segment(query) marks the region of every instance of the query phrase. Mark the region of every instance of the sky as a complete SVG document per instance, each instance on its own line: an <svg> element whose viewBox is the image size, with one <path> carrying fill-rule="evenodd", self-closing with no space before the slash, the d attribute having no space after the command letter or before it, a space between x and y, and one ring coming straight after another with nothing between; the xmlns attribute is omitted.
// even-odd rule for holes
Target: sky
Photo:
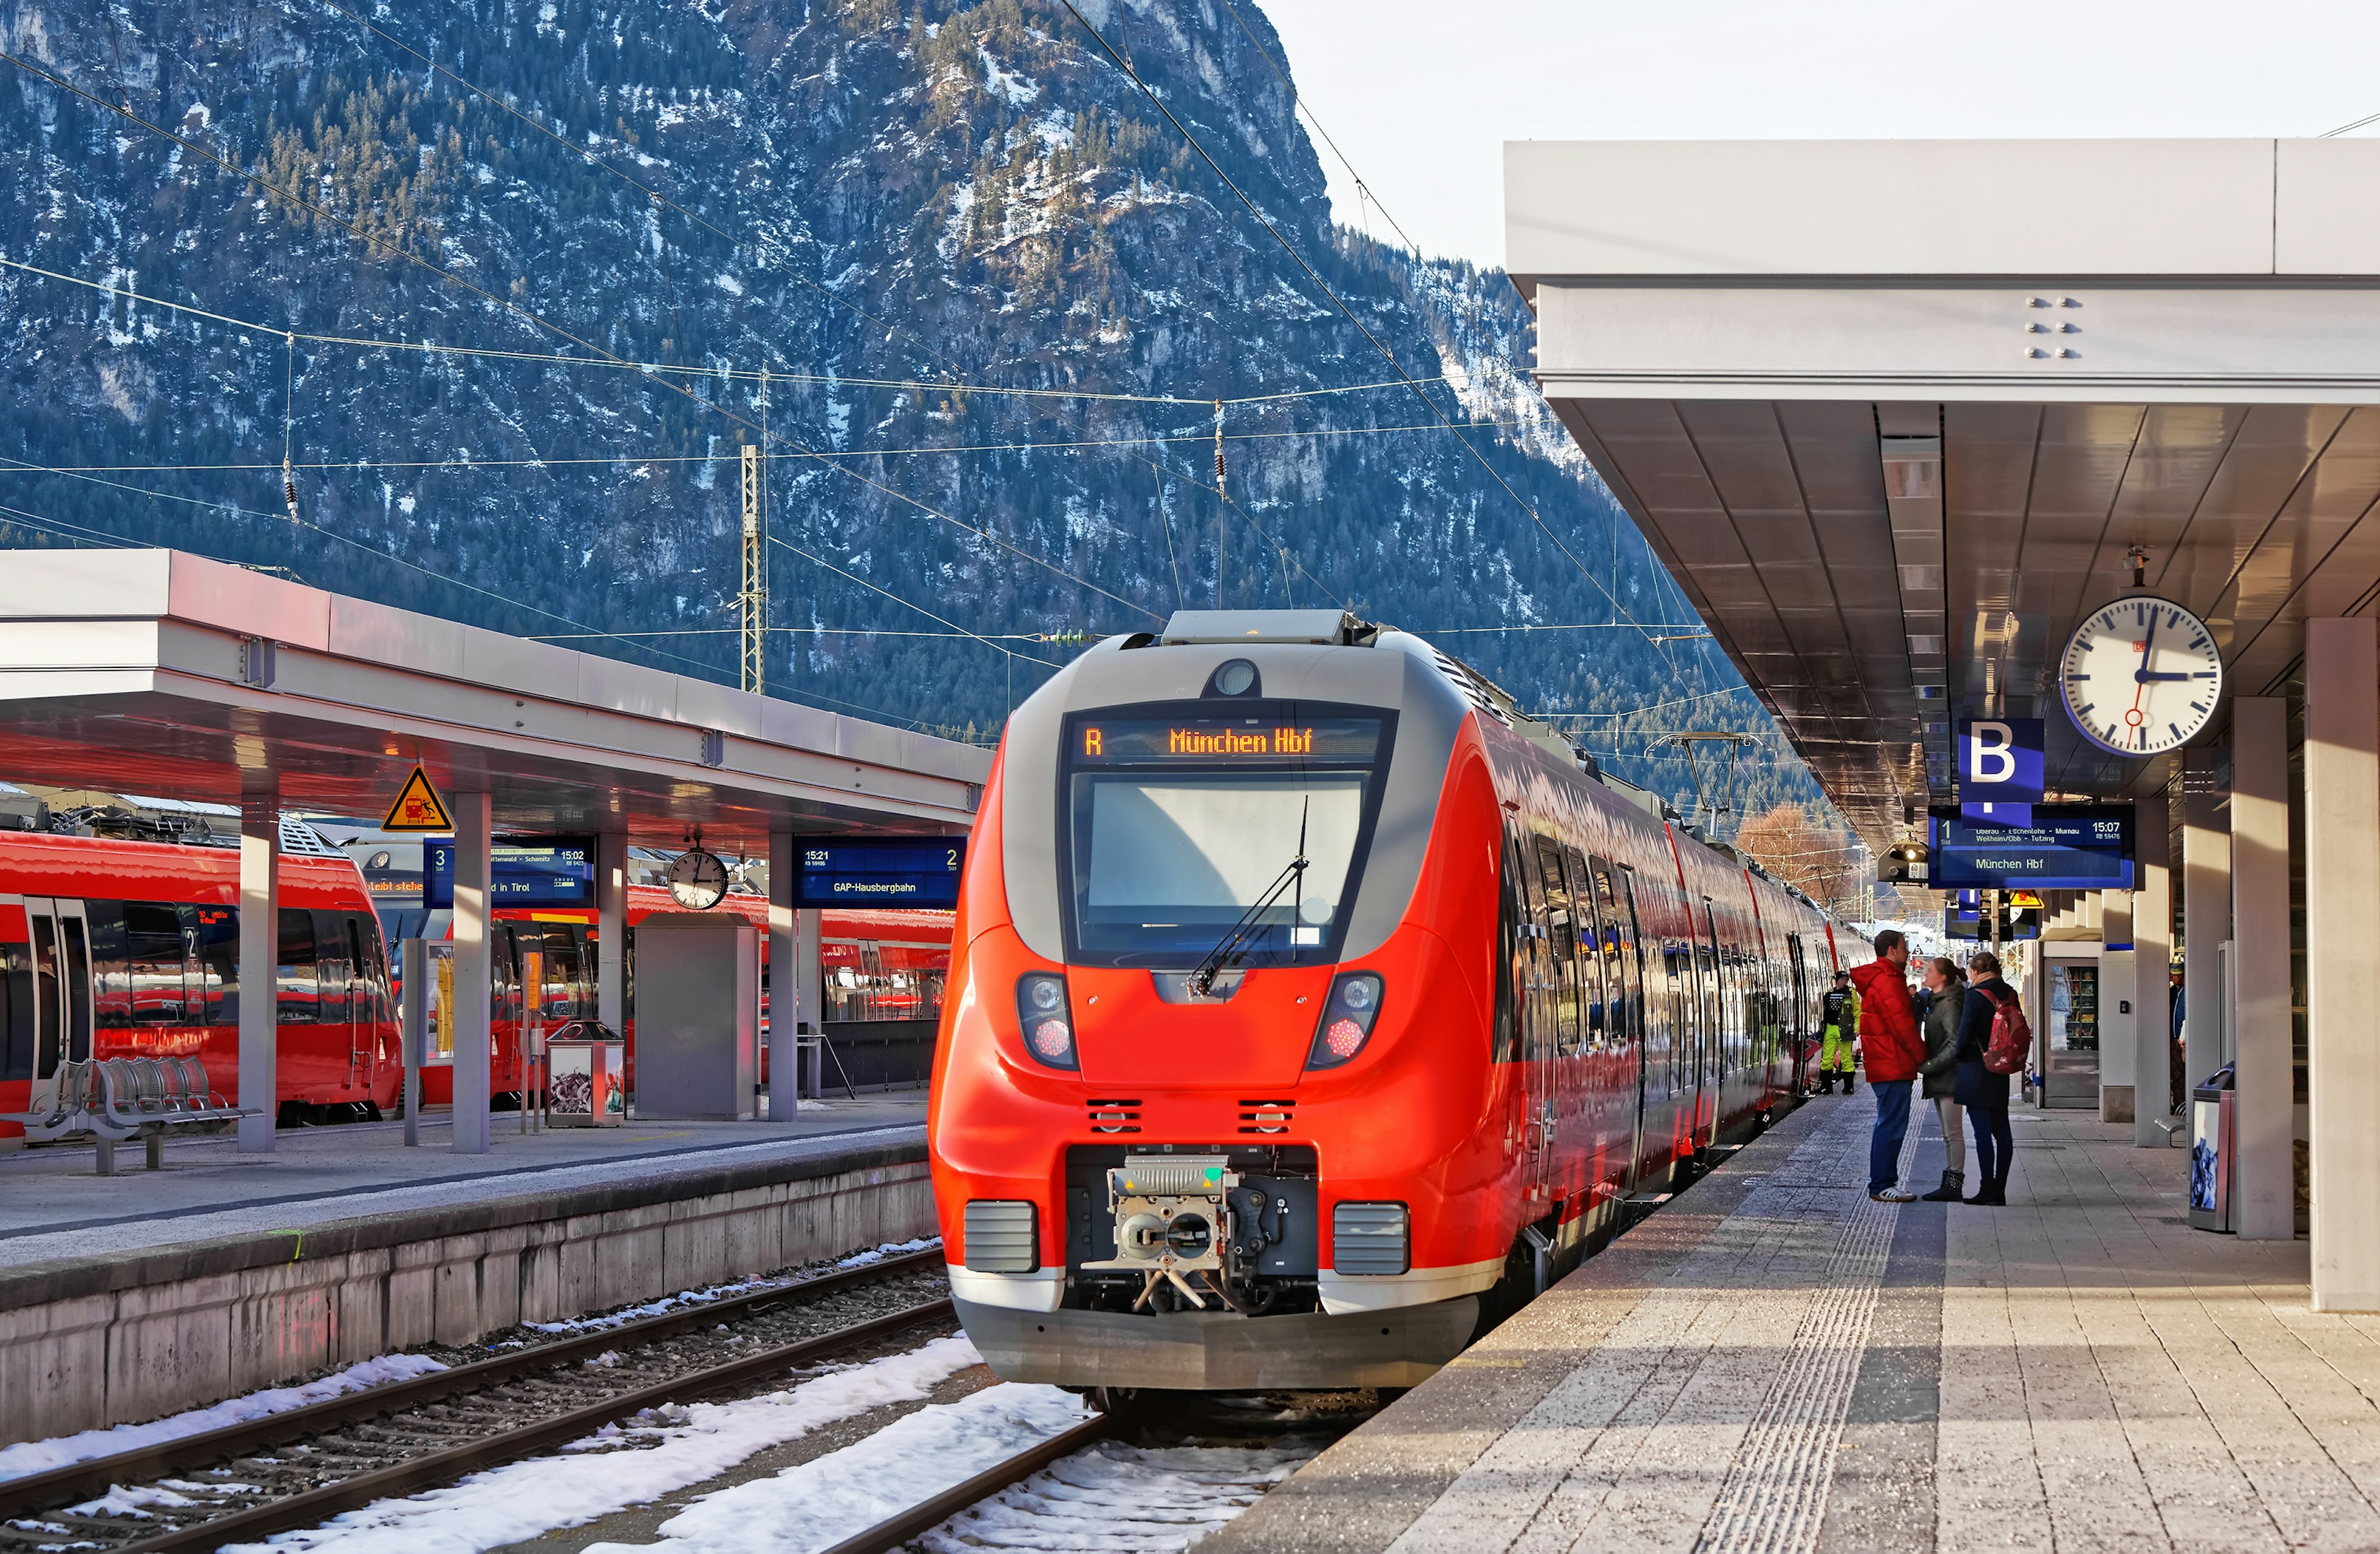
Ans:
<svg viewBox="0 0 2380 1554"><path fill-rule="evenodd" d="M1423 252L1502 264L1500 146L1505 140L2313 136L2380 111L2380 3L2301 0L1257 0L1281 34L1302 97L1378 202L1365 201L1342 162L1317 138L1339 219L1393 243L1399 226Z"/></svg>

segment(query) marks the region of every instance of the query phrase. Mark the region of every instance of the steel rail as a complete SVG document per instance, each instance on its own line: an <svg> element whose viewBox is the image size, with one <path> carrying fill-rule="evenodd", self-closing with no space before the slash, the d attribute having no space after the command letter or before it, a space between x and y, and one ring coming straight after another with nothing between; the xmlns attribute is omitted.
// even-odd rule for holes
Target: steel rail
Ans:
<svg viewBox="0 0 2380 1554"><path fill-rule="evenodd" d="M188 1554L317 1524L329 1517L528 1456L549 1445L564 1443L647 1409L713 1392L769 1373L807 1364L924 1323L955 1318L953 1305L945 1299L905 1309L839 1331L768 1349L729 1363L625 1393L544 1421L395 1463L392 1466L238 1512L199 1522L116 1548L111 1554Z"/></svg>
<svg viewBox="0 0 2380 1554"><path fill-rule="evenodd" d="M705 1303L548 1344L381 1385L261 1418L0 1482L0 1521L30 1516L104 1493L114 1484L144 1482L359 1421L517 1378L612 1349L637 1344L775 1304L923 1270L944 1257L940 1246Z"/></svg>
<svg viewBox="0 0 2380 1554"><path fill-rule="evenodd" d="M1058 1460L1116 1433L1123 1424L1115 1414L1101 1414L1048 1439L944 1492L830 1547L820 1554L886 1554L994 1494L1027 1477Z"/></svg>

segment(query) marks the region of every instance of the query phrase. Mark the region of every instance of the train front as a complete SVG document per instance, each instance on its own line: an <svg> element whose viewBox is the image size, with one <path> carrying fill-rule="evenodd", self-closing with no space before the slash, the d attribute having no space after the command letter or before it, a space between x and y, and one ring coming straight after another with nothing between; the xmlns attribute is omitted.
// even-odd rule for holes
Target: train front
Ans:
<svg viewBox="0 0 2380 1554"><path fill-rule="evenodd" d="M969 857L929 1114L935 1184L958 1310L970 1338L1002 1377L1088 1389L1265 1390L1415 1385L1469 1342L1511 1244L1517 1129L1490 1049L1498 809L1470 706L1415 638L1364 628L1335 612L1183 612L1158 636L1109 640L1058 675L1012 716Z"/></svg>

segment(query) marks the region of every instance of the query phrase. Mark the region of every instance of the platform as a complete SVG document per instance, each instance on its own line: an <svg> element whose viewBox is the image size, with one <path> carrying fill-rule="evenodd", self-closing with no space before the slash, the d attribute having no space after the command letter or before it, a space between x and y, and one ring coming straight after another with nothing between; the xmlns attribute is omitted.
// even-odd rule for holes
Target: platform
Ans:
<svg viewBox="0 0 2380 1554"><path fill-rule="evenodd" d="M2020 1109L2010 1208L1873 1204L1863 1191L1871 1103L1865 1092L1812 1100L1436 1377L1330 1449L1200 1550L1308 1554L1600 1550L2233 1549L2380 1548L2380 1322L2309 1312L2307 1244L2251 1244L2186 1227L2181 1152L2135 1148L2129 1125ZM1921 1187L1939 1179L1942 1147L1930 1116L1909 1152Z"/></svg>
<svg viewBox="0 0 2380 1554"><path fill-rule="evenodd" d="M919 1092L832 1103L785 1124L661 1123L519 1135L499 1126L491 1155L456 1154L425 1117L421 1147L406 1148L400 1124L362 1124L282 1133L275 1153L241 1155L229 1137L168 1144L163 1171L95 1175L90 1149L30 1149L0 1158L0 1443L146 1420L401 1349L472 1343L519 1322L552 1321L935 1232Z"/></svg>

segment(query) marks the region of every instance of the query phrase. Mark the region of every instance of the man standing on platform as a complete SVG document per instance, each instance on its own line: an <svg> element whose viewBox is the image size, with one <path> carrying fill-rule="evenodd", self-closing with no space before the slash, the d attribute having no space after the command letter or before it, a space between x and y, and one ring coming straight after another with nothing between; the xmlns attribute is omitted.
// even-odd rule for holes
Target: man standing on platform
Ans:
<svg viewBox="0 0 2380 1554"><path fill-rule="evenodd" d="M1822 1002L1822 1038L1818 1094L1832 1094L1839 1074L1845 1095L1852 1092L1855 1081L1854 1050L1859 1006L1858 995L1852 990L1849 972L1837 971L1833 986Z"/></svg>
<svg viewBox="0 0 2380 1554"><path fill-rule="evenodd" d="M1882 929L1874 941L1876 959L1851 974L1860 1000L1858 1034L1871 1090L1878 1110L1871 1144L1869 1190L1871 1199L1883 1202L1915 1202L1915 1195L1899 1187L1899 1161L1908 1125L1912 1087L1925 1051L1906 976L1909 953L1904 936L1898 929Z"/></svg>

